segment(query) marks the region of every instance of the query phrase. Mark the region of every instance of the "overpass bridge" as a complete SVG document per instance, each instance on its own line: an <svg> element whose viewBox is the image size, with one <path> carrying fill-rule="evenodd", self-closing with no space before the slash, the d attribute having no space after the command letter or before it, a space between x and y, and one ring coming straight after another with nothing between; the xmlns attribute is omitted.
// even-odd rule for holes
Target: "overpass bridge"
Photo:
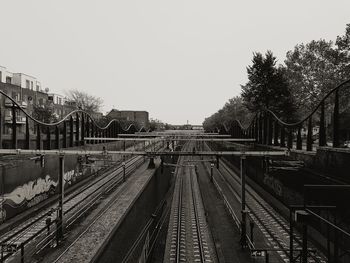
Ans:
<svg viewBox="0 0 350 263"><path fill-rule="evenodd" d="M288 123L278 118L276 114L266 109L256 115L248 127L243 127L238 120L207 131L150 132L144 128L138 129L133 125L123 128L116 119L104 125L97 123L89 113L78 109L55 123L43 123L30 116L16 102L0 91L1 95L11 100L13 113L12 134L0 139L1 150L0 191L0 262L348 262L350 238L346 204L344 200L350 196L348 169L349 151L341 146L338 90L344 86L340 85L327 94L313 112L300 122ZM325 101L333 95L333 113L332 132L325 125ZM15 117L18 110L27 115L24 133L19 133ZM318 117L319 132L313 135L311 131ZM306 140L302 136L302 129L307 124L308 130Z"/></svg>

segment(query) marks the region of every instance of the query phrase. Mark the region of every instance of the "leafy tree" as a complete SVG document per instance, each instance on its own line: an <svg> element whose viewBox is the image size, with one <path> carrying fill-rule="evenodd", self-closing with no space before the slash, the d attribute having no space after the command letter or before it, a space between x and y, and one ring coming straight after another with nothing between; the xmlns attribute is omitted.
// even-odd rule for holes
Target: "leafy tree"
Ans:
<svg viewBox="0 0 350 263"><path fill-rule="evenodd" d="M75 102L77 106L77 107L90 113L99 112L101 107L102 107L103 101L101 98L90 95L88 93L75 89L67 91L67 95L68 99Z"/></svg>
<svg viewBox="0 0 350 263"><path fill-rule="evenodd" d="M248 124L251 119L252 115L248 110L243 104L243 100L239 95L230 99L225 104L222 109L212 115L204 120L203 124L204 130L212 130L219 126L223 124L229 125L231 123L235 120L239 120L244 126Z"/></svg>
<svg viewBox="0 0 350 263"><path fill-rule="evenodd" d="M224 107L222 109L222 113L221 111L223 121L226 123L231 123L236 120L239 120L243 125L248 124L249 121L251 117L250 113L243 103L243 99L239 96L235 96L225 103Z"/></svg>
<svg viewBox="0 0 350 263"><path fill-rule="evenodd" d="M57 118L54 112L54 108L48 104L43 105L45 106L35 105L33 107L33 111L32 116L36 119L42 122L49 123L56 122L57 120Z"/></svg>
<svg viewBox="0 0 350 263"><path fill-rule="evenodd" d="M247 67L248 81L245 85L241 85L242 89L242 98L245 106L252 112L256 112L265 109L270 109L278 115L287 119L290 119L295 111L295 107L289 86L285 74L285 69L281 66L277 67L276 64L277 60L276 59L271 51L267 51L265 56L258 52L253 54L252 65Z"/></svg>
<svg viewBox="0 0 350 263"><path fill-rule="evenodd" d="M296 45L294 49L288 52L285 62L288 82L291 87L293 95L298 103L299 113L304 115L314 108L317 103L322 99L327 92L342 82L350 77L350 24L347 24L345 36L338 36L335 42L322 39L316 41L314 40L306 44L302 44Z"/></svg>
<svg viewBox="0 0 350 263"><path fill-rule="evenodd" d="M294 50L287 53L287 57L285 61L286 67L286 72L288 77L288 81L293 91L295 99L298 103L298 107L306 111L310 110L318 103L325 93L336 85L340 78L339 73L339 69L337 65L337 53L333 46L332 41L321 40L317 41L314 40L306 45L302 44L295 46Z"/></svg>
<svg viewBox="0 0 350 263"><path fill-rule="evenodd" d="M345 34L342 36L338 36L335 42L336 50L338 52L339 74L342 80L350 78L350 24L346 24Z"/></svg>
<svg viewBox="0 0 350 263"><path fill-rule="evenodd" d="M151 131L160 130L164 130L165 128L165 126L163 122L157 119L150 118L149 123L149 127Z"/></svg>

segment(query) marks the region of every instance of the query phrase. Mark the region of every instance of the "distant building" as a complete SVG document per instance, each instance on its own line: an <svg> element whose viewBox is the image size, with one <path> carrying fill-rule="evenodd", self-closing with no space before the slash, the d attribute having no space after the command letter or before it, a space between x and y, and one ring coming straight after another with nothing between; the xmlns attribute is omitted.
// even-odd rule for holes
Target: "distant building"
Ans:
<svg viewBox="0 0 350 263"><path fill-rule="evenodd" d="M188 124L178 125L171 125L172 129L177 130L197 130L201 131L204 130L203 126L201 125L194 125L190 124L186 123Z"/></svg>
<svg viewBox="0 0 350 263"><path fill-rule="evenodd" d="M23 88L19 86L8 83L4 83L0 82L0 90L2 91L16 101L27 113L32 114L33 112L33 108L35 105L44 106L48 99L48 95L46 93L29 89ZM0 110L2 115L0 120L1 132L3 134L11 134L12 128L12 102L7 98L1 95L0 104ZM26 121L25 116L23 112L16 110L16 122L19 127L18 128L19 133L24 132L24 128Z"/></svg>
<svg viewBox="0 0 350 263"><path fill-rule="evenodd" d="M120 111L116 109L112 109L106 116L112 119L116 119L124 121L131 121L136 122L142 126L147 127L148 127L149 123L149 113L146 111Z"/></svg>
<svg viewBox="0 0 350 263"><path fill-rule="evenodd" d="M33 115L34 111L34 107L51 107L57 119L61 119L69 113L78 108L76 102L67 100L64 96L53 93L47 94L48 89L44 92L41 84L35 77L22 73L13 73L8 71L6 67L0 66L0 90L13 99L24 111L30 115ZM13 122L13 105L12 101L4 96L0 96L0 148L6 146L10 140L10 135L12 134ZM19 136L24 136L26 125L26 116L21 110L15 110L16 118L16 130ZM36 134L36 127L30 122L29 129L31 134ZM102 117L102 113L92 113L93 118L98 119Z"/></svg>
<svg viewBox="0 0 350 263"><path fill-rule="evenodd" d="M6 71L8 70L4 67L0 66L0 82L5 83L14 84L12 83L13 79L13 73Z"/></svg>
<svg viewBox="0 0 350 263"><path fill-rule="evenodd" d="M70 103L70 101L65 97L59 94L53 93L49 93L48 96L48 102L53 108L54 114L57 119L61 119L72 111L77 109L76 104L74 103Z"/></svg>
<svg viewBox="0 0 350 263"><path fill-rule="evenodd" d="M37 92L42 91L41 83L34 77L23 73L13 73L12 85L13 84L30 90L39 91Z"/></svg>

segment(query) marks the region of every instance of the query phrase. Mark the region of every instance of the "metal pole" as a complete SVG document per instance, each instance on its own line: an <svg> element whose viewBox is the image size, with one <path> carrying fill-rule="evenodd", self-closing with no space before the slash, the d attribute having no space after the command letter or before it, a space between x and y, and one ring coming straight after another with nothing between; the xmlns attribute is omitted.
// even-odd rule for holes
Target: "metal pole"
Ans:
<svg viewBox="0 0 350 263"><path fill-rule="evenodd" d="M210 168L211 168L210 173L211 173L211 177L209 178L211 178L211 182L213 182L213 173L214 163L211 163Z"/></svg>
<svg viewBox="0 0 350 263"><path fill-rule="evenodd" d="M59 241L63 236L63 212L64 192L64 155L60 155L59 158L59 198L58 215L57 234L57 244Z"/></svg>
<svg viewBox="0 0 350 263"><path fill-rule="evenodd" d="M242 247L245 247L246 245L246 210L245 212L246 206L245 191L245 187L246 181L245 183L246 171L246 158L245 156L241 156L241 200L241 211L242 215L241 228L241 241Z"/></svg>
<svg viewBox="0 0 350 263"><path fill-rule="evenodd" d="M13 104L12 109L12 146L15 150L17 147L17 132L16 115L16 106L17 105Z"/></svg>
<svg viewBox="0 0 350 263"><path fill-rule="evenodd" d="M254 243L254 222L252 221L250 221L250 238L252 243Z"/></svg>
<svg viewBox="0 0 350 263"><path fill-rule="evenodd" d="M330 249L331 251L330 244L330 227L328 223L327 225L327 256L328 262L331 262L331 254ZM327 219L329 222L329 210L327 213Z"/></svg>
<svg viewBox="0 0 350 263"><path fill-rule="evenodd" d="M334 261L332 262L337 263L338 261L338 230L336 229L334 229L334 241L333 245L334 255ZM337 219L335 214L334 217L334 225L337 225Z"/></svg>
<svg viewBox="0 0 350 263"><path fill-rule="evenodd" d="M151 158L150 156L150 160L148 168L151 169L155 167L154 159L153 155Z"/></svg>
<svg viewBox="0 0 350 263"><path fill-rule="evenodd" d="M290 252L289 261L292 262L293 262L293 256L294 258L293 251L293 245L294 247L293 242L293 212L292 208L289 208L289 221L290 227L289 225L290 230L290 234L289 232L290 238Z"/></svg>
<svg viewBox="0 0 350 263"><path fill-rule="evenodd" d="M24 245L22 242L20 248L21 246L21 263L24 263Z"/></svg>
<svg viewBox="0 0 350 263"><path fill-rule="evenodd" d="M125 162L122 163L123 169L123 182L126 182L126 167Z"/></svg>
<svg viewBox="0 0 350 263"><path fill-rule="evenodd" d="M302 230L303 234L302 247L302 263L307 263L307 256L308 258L307 251L307 223L305 222L303 222Z"/></svg>

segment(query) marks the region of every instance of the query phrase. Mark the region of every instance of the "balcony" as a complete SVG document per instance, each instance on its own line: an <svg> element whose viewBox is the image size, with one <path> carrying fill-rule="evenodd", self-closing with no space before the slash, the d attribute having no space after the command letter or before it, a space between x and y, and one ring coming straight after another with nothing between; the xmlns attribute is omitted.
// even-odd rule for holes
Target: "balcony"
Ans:
<svg viewBox="0 0 350 263"><path fill-rule="evenodd" d="M25 101L21 101L15 100L20 106L22 109L26 109L28 105ZM7 107L11 107L13 106L13 102L10 99L6 98L5 101L5 106Z"/></svg>
<svg viewBox="0 0 350 263"><path fill-rule="evenodd" d="M26 122L26 117L22 116L16 116L16 124L25 124ZM12 124L12 116L10 115L6 115L4 120L6 124Z"/></svg>

